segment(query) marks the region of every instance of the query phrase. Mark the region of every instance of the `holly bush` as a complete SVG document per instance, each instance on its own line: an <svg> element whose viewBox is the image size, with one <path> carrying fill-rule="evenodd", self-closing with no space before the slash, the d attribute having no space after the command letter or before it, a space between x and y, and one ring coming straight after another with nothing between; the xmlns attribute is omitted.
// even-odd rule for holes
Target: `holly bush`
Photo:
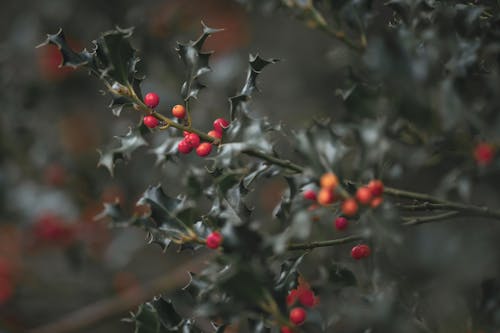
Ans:
<svg viewBox="0 0 500 333"><path fill-rule="evenodd" d="M131 115L130 129L106 148L99 148L98 166L107 169L112 177L116 168L122 169L121 177L133 178L139 173L153 173L163 167L161 181L146 188L133 210L118 200L104 203L104 210L96 217L116 228L133 227L145 230L148 243L160 245L158 250L177 249L200 261L196 271L185 271L189 281L181 286L166 278L151 288L151 299L136 308L128 320L139 332L493 332L500 327L500 249L498 244L500 212L497 208L500 161L495 155L500 133L499 63L500 9L496 1L366 0L352 1L284 0L280 2L238 1L251 9L286 12L323 37L323 57L313 45L296 45L297 52L313 51L307 58L335 77L335 82L320 82L334 102L325 104L324 117L314 117L307 107L299 109L303 125L291 129L286 120L272 121L273 109L254 111L255 101L285 84L278 78L260 94L257 82L273 75L269 68L282 66L296 55L292 53L273 58L251 53L240 88L229 97L226 110L218 109L214 120L204 116L204 94L211 71L212 54L205 42L215 39L225 26L201 23L199 37L177 43L176 52L185 69L183 78L178 77L178 94L165 103L160 91L141 89L148 79L161 74L141 72L141 63L148 63L148 54L141 55L133 45L133 28L117 28L98 35L91 48L81 50L71 46L62 30L48 36L42 46L55 45L62 55L62 66L86 71L99 80L111 101L109 107L114 116ZM136 158L138 148L150 145L157 163L129 172L127 162ZM300 96L289 95L288 105ZM274 199L267 191L278 192Z"/></svg>

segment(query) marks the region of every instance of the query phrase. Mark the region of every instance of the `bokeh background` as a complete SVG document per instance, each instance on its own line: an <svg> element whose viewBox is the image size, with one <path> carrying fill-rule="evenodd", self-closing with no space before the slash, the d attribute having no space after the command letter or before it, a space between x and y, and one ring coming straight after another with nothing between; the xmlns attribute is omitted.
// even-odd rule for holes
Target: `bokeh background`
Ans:
<svg viewBox="0 0 500 333"><path fill-rule="evenodd" d="M184 76L182 63L174 50L177 42L196 38L201 30L200 20L212 27L226 29L209 39L205 49L216 51L211 58L213 71L202 79L208 86L193 104L195 127L208 131L214 118L228 116L228 97L234 95L244 81L249 53L282 60L269 68L259 77L260 92L252 102L253 112L283 126L288 133L312 123L313 119L327 116L335 120L357 116L348 113L337 93L350 73L346 66L355 62L343 46L317 31L311 30L272 1L251 1L252 6L231 0L149 0L145 1L3 0L0 15L0 332L21 332L58 319L75 310L104 299L119 298L125 290L141 289L147 281L172 273L180 264L191 257L190 253L175 254L175 248L164 254L158 246L146 244L144 231L134 229L109 229L106 223L94 219L103 209L102 203L120 201L130 212L135 210L135 203L148 185L160 183L176 189L185 170L182 163L190 163L190 158L160 166L151 150L162 142L162 135L149 136L149 146L137 150L129 162L118 164L112 177L106 168L98 167L98 150L116 143L113 138L124 133L141 119L137 112L127 110L117 119L109 109L110 98L100 93L103 84L84 72L58 68L61 58L54 47L34 48L62 27L70 44L77 49L93 47L91 42L102 32L116 27L135 27L132 43L141 52L140 72L146 75L142 91L156 91L161 97L161 112L167 113L171 105L181 102L180 89ZM388 296L396 305L399 298L414 299L442 332L465 332L464 318L477 309L486 322L500 322L500 255L497 225L480 222L480 228L465 219L454 225L423 226L406 236L404 250L397 247L379 262L386 275L401 283L400 295L392 294L391 284L387 284ZM450 195L458 200L486 204L498 208L499 167L479 171L472 159L472 137L499 139L500 122L497 111L493 110L481 130L465 135L463 151L455 152L457 139L449 150L447 138L461 135L454 122L435 145L435 151L445 154L435 165L427 166L428 150L413 147L411 157L403 144L393 148L401 163L387 167L391 184L404 188ZM428 67L429 73L441 73L439 54L433 59L405 54L415 62L416 74L409 71L394 74L406 64L396 51L384 59L385 44L374 42L369 52L381 50L378 58L368 53L368 65L384 67L389 87L401 89L401 106L409 119L427 121L420 116L416 100L434 96L433 85L418 77L419 69ZM259 185L254 203L262 214L269 215L281 198L284 183L268 180ZM92 326L92 332L133 332L133 326L119 320L129 315L126 311ZM446 112L443 117L460 124L467 108L454 119L455 106L436 89ZM316 273L313 262L304 267L312 281ZM373 107L385 109L389 102L381 97ZM377 279L358 267L357 273L368 280ZM425 87L414 100L409 98L420 85ZM373 123L366 121L367 134L374 133ZM318 251L320 259L330 258L330 253ZM371 98L358 109L370 108ZM460 43L450 41L450 49Z"/></svg>

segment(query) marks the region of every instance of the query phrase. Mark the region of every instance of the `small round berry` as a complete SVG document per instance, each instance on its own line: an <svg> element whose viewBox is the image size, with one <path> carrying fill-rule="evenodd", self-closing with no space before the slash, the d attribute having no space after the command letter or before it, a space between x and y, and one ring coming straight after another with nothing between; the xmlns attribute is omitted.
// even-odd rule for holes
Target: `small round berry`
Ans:
<svg viewBox="0 0 500 333"><path fill-rule="evenodd" d="M196 148L196 152L198 156L203 157L209 155L212 149L212 145L211 144L207 142L203 142Z"/></svg>
<svg viewBox="0 0 500 333"><path fill-rule="evenodd" d="M484 142L482 143L477 144L474 150L474 156L477 163L477 164L482 165L487 165L491 163L494 157L494 149L493 145Z"/></svg>
<svg viewBox="0 0 500 333"><path fill-rule="evenodd" d="M372 208L376 208L382 204L383 200L383 198L381 197L377 197L375 198L371 201L370 205Z"/></svg>
<svg viewBox="0 0 500 333"><path fill-rule="evenodd" d="M155 108L159 103L159 96L155 93L152 92L145 95L144 100L145 105L149 107L150 108Z"/></svg>
<svg viewBox="0 0 500 333"><path fill-rule="evenodd" d="M311 190L307 190L303 192L303 197L308 200L316 201L317 200L317 196L315 191Z"/></svg>
<svg viewBox="0 0 500 333"><path fill-rule="evenodd" d="M282 326L280 329L280 333L293 333L293 331L290 327L286 326Z"/></svg>
<svg viewBox="0 0 500 333"><path fill-rule="evenodd" d="M306 319L306 312L303 308L299 307L298 307L291 310L289 316L290 321L295 325L299 325L303 324Z"/></svg>
<svg viewBox="0 0 500 333"><path fill-rule="evenodd" d="M290 291L286 298L286 303L289 307L293 305L297 302L298 298L298 294L297 289L294 289Z"/></svg>
<svg viewBox="0 0 500 333"><path fill-rule="evenodd" d="M339 182L338 177L333 173L330 172L328 173L323 174L320 180L320 186L323 188L330 189L332 190L336 188Z"/></svg>
<svg viewBox="0 0 500 333"><path fill-rule="evenodd" d="M206 239L206 246L211 249L218 249L222 242L222 235L218 232L216 231L209 234Z"/></svg>
<svg viewBox="0 0 500 333"><path fill-rule="evenodd" d="M348 224L348 220L344 217L337 217L335 220L334 224L336 229L339 230L343 230L347 228Z"/></svg>
<svg viewBox="0 0 500 333"><path fill-rule="evenodd" d="M372 199L372 194L371 190L367 187L359 187L356 193L356 198L358 202L364 205L367 205L371 203Z"/></svg>
<svg viewBox="0 0 500 333"><path fill-rule="evenodd" d="M152 129L158 126L159 124L159 120L153 116L149 115L147 116L145 116L143 120L144 125Z"/></svg>
<svg viewBox="0 0 500 333"><path fill-rule="evenodd" d="M179 119L183 119L184 118L186 114L186 110L184 106L182 105L176 105L172 108L172 112L173 116Z"/></svg>
<svg viewBox="0 0 500 333"><path fill-rule="evenodd" d="M367 186L370 189L372 196L376 197L382 195L384 189L384 185L382 181L375 179L369 182Z"/></svg>
<svg viewBox="0 0 500 333"><path fill-rule="evenodd" d="M358 210L358 205L355 199L351 198L347 198L342 204L342 205L341 209L343 214L349 217L356 215L356 214Z"/></svg>
<svg viewBox="0 0 500 333"><path fill-rule="evenodd" d="M316 303L316 301L314 293L312 290L308 289L309 290L304 290L300 292L298 297L301 304L306 307L313 307Z"/></svg>
<svg viewBox="0 0 500 333"><path fill-rule="evenodd" d="M200 138L197 134L193 133L189 133L189 134L185 136L185 140L193 147L191 148L197 148L200 144Z"/></svg>
<svg viewBox="0 0 500 333"><path fill-rule="evenodd" d="M334 202L335 200L335 196L332 190L331 189L323 188L321 188L317 196L317 200L319 204L324 205L328 205Z"/></svg>
<svg viewBox="0 0 500 333"><path fill-rule="evenodd" d="M213 126L214 130L221 133L228 127L230 123L225 119L223 118L219 118L214 121Z"/></svg>
<svg viewBox="0 0 500 333"><path fill-rule="evenodd" d="M216 131L217 130L213 130L208 132L208 136L213 137L219 139L223 138L222 137L222 132Z"/></svg>
<svg viewBox="0 0 500 333"><path fill-rule="evenodd" d="M185 139L178 143L178 151L183 154L187 154L190 153L193 148L191 144Z"/></svg>
<svg viewBox="0 0 500 333"><path fill-rule="evenodd" d="M370 255L371 251L369 246L365 244L355 245L351 250L351 255L355 260L359 260L363 258L367 257Z"/></svg>

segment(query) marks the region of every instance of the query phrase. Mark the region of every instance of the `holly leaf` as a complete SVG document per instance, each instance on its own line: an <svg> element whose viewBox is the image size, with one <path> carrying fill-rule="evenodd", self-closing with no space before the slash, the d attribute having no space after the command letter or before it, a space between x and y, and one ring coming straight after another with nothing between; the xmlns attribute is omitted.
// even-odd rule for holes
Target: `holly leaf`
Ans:
<svg viewBox="0 0 500 333"><path fill-rule="evenodd" d="M281 269L280 274L275 284L275 291L286 294L288 291L296 287L299 274L298 271L298 267L301 263L305 255L304 254L296 258L285 260L281 265Z"/></svg>
<svg viewBox="0 0 500 333"><path fill-rule="evenodd" d="M209 63L209 59L213 52L205 52L201 51L204 43L208 37L214 33L221 31L223 29L214 29L206 26L202 21L203 31L200 37L195 41L190 41L187 43L178 43L177 46L176 51L186 67L186 79L181 88L181 94L184 100L187 101L191 98L196 98L200 90L205 87L199 80L200 76L210 71Z"/></svg>
<svg viewBox="0 0 500 333"><path fill-rule="evenodd" d="M95 69L94 56L94 52L90 52L85 49L80 52L76 52L68 45L62 29L58 29L60 30L55 34L47 34L47 38L46 41L37 46L37 48L51 44L56 46L59 50L62 56L62 62L59 67L65 66L75 68L82 67L86 67L91 69Z"/></svg>
<svg viewBox="0 0 500 333"><path fill-rule="evenodd" d="M257 79L262 70L269 64L273 64L279 61L279 59L266 59L262 58L258 55L255 56L251 55L249 57L249 66L247 72L246 80L244 85L238 94L234 96L229 98L230 106L230 116L231 120L235 119L239 110L241 110L245 113L249 113L244 107L246 103L250 100L254 91L257 90L258 92L257 83Z"/></svg>
<svg viewBox="0 0 500 333"><path fill-rule="evenodd" d="M147 143L143 136L148 130L142 123L134 128L130 128L128 133L123 136L119 136L115 137L119 142L119 147L102 150L97 150L100 155L98 166L102 166L108 169L108 170L113 177L114 173L114 169L115 165L118 160L124 160L126 161L130 159L132 153L137 149L143 146L147 146Z"/></svg>

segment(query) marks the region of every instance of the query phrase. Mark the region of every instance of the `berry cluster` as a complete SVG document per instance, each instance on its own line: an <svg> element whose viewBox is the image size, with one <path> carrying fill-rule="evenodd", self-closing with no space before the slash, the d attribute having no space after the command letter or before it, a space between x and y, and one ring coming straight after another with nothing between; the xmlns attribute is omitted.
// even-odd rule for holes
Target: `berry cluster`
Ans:
<svg viewBox="0 0 500 333"><path fill-rule="evenodd" d="M297 288L291 290L288 295L286 299L286 303L288 307L293 307L298 301L302 307L296 307L292 308L289 313L289 319L292 326L296 326L300 325L304 323L307 317L307 312L303 307L310 308L316 306L319 302L319 297L317 297L311 289L309 284L301 277L299 277L298 282ZM281 333L293 332L292 328L288 326L281 326Z"/></svg>
<svg viewBox="0 0 500 333"><path fill-rule="evenodd" d="M159 97L156 93L150 92L144 96L144 103L148 108L152 109L156 108L159 104ZM153 115L148 115L143 118L143 122L145 126L152 129L157 127L160 123L159 119L158 119ZM182 105L175 105L171 110L173 117L180 119L184 119L186 115L186 108Z"/></svg>

